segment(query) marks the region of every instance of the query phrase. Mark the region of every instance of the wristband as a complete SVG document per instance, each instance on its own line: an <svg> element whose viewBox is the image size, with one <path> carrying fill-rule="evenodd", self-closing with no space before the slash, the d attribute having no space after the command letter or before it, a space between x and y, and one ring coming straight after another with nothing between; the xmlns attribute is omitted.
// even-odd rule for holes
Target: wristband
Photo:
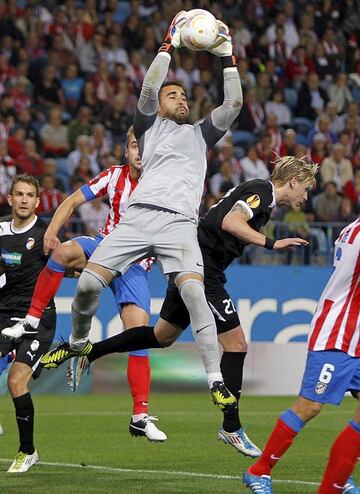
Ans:
<svg viewBox="0 0 360 494"><path fill-rule="evenodd" d="M222 67L223 69L231 67L236 67L236 58L233 54L232 56L226 56L220 57L221 63L222 63Z"/></svg>
<svg viewBox="0 0 360 494"><path fill-rule="evenodd" d="M274 243L275 245L276 240L272 239L268 237L266 237L265 242L264 248L265 247L267 249L272 250L274 247Z"/></svg>

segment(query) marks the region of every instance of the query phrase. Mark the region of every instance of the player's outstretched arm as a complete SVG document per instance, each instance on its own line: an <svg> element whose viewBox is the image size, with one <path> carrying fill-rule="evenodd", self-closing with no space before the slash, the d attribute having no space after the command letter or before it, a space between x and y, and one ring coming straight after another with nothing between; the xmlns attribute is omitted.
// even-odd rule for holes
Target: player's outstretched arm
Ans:
<svg viewBox="0 0 360 494"><path fill-rule="evenodd" d="M180 30L186 19L186 11L181 11L173 19L169 27L163 43L160 47L157 55L148 69L144 79L141 91L134 120L134 130L135 136L138 140L153 123L156 117L158 106L158 94L162 84L165 80L167 75L173 51L181 46L180 34Z"/></svg>
<svg viewBox="0 0 360 494"><path fill-rule="evenodd" d="M60 230L73 213L79 206L87 201L81 189L79 189L73 193L62 202L55 212L49 225L45 233L43 242L44 250L45 255L49 255L50 251L54 250L60 243L60 241L57 236Z"/></svg>
<svg viewBox="0 0 360 494"><path fill-rule="evenodd" d="M308 245L308 241L300 238L288 238L277 240L270 239L260 232L253 229L248 222L251 218L248 209L244 203L239 201L233 207L229 213L224 218L221 226L224 231L247 243L267 248L271 250L284 250L291 249L297 246L304 246Z"/></svg>
<svg viewBox="0 0 360 494"><path fill-rule="evenodd" d="M219 57L223 67L224 83L224 100L222 105L212 111L211 116L212 124L219 130L224 132L228 130L239 114L243 104L243 97L239 74L237 69L235 57L233 55L233 49L228 27L222 22L218 20L219 33L214 45L206 50Z"/></svg>

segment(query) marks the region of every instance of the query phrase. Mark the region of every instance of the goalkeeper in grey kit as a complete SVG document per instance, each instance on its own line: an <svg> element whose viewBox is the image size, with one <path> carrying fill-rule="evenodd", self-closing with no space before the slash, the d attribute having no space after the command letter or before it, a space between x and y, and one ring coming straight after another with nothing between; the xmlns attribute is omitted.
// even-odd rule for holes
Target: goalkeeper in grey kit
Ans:
<svg viewBox="0 0 360 494"><path fill-rule="evenodd" d="M155 256L164 274L172 277L189 312L193 334L207 375L211 396L215 404L226 413L237 408L235 397L225 387L220 368L220 361L215 320L206 300L203 282L203 261L197 238L197 229L199 208L207 166L206 153L226 132L237 117L242 106L242 93L239 75L232 56L232 43L226 26L219 21L219 34L213 46L207 50L219 57L223 65L224 83L224 101L201 124L188 125L189 110L184 89L178 82L164 83L173 51L181 45L181 27L187 19L187 12L180 12L172 21L165 39L145 76L134 121L134 130L142 156L143 171L137 187L131 197L126 216L116 229L106 237L91 257L87 266L80 276L72 309L73 326L69 341L44 355L41 362L44 367L55 367L73 356L85 355L92 350L88 339L92 318L96 311L100 293L115 277L124 273L134 263L145 257ZM167 321L160 319L151 334L151 346L166 347Z"/></svg>

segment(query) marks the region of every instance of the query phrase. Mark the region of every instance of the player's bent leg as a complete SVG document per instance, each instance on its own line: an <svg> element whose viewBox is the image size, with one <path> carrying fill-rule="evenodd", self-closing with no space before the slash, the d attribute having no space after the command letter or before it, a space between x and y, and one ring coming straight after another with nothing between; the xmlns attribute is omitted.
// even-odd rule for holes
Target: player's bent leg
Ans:
<svg viewBox="0 0 360 494"><path fill-rule="evenodd" d="M23 473L29 470L39 459L37 451L35 449L33 441L34 425L34 408L31 396L28 389L28 384L33 371L29 366L21 362L15 362L10 371L8 377L8 386L13 400L20 440L20 444L19 451L7 472L10 473Z"/></svg>
<svg viewBox="0 0 360 494"><path fill-rule="evenodd" d="M323 403L319 403L308 399L301 396L298 396L294 404L291 408L302 421L306 423L317 416L320 412L324 405Z"/></svg>
<svg viewBox="0 0 360 494"><path fill-rule="evenodd" d="M69 241L62 244L55 249L45 268L40 273L34 291L30 307L26 316L24 319L13 318L16 323L12 326L4 328L2 332L5 336L16 339L20 338L24 335L36 334L42 316L51 299L56 295L62 281L66 268L74 269L72 268L82 269L85 267L86 259L84 251L80 245L74 241Z"/></svg>

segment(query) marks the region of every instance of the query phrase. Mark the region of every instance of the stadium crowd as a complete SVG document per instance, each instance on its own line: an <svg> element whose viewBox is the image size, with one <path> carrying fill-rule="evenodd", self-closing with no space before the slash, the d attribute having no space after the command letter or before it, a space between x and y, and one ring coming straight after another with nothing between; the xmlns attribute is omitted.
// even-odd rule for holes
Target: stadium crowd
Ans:
<svg viewBox="0 0 360 494"><path fill-rule="evenodd" d="M271 172L273 159L278 155L307 156L320 165L316 189L303 211L287 212L279 208L274 219L282 220L295 235L309 236L311 222L350 222L360 213L360 3L355 0L340 2L333 0L313 1L240 0L165 2L161 1L71 0L60 2L49 0L0 0L0 217L9 212L6 199L9 185L15 173L27 173L39 178L41 185L40 215L51 216L63 198L108 166L123 161L126 132L133 119L137 100L145 73L161 43L169 21L178 10L204 7L229 25L244 93L244 103L241 113L231 129L208 156L208 172L203 200L202 214L232 187L254 178L267 178ZM190 121L195 122L205 117L222 99L222 81L218 59L208 53L179 49L174 55L169 79L182 81L190 98ZM92 234L105 219L108 207L99 200L80 208L78 221L71 221L63 233L66 239L80 233Z"/></svg>

